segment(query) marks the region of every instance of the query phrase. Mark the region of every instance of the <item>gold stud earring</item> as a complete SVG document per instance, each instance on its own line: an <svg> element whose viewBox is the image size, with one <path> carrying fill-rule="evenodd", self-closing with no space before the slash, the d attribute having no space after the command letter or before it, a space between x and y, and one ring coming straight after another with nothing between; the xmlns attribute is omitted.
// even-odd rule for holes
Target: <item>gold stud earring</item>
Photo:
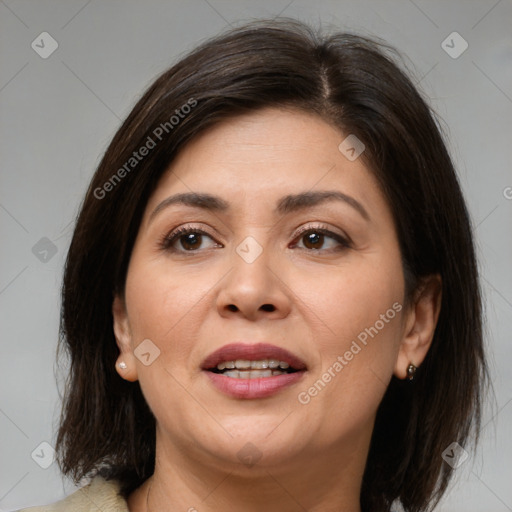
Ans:
<svg viewBox="0 0 512 512"><path fill-rule="evenodd" d="M412 381L414 379L417 368L413 363L410 363L407 369L407 376L408 380Z"/></svg>

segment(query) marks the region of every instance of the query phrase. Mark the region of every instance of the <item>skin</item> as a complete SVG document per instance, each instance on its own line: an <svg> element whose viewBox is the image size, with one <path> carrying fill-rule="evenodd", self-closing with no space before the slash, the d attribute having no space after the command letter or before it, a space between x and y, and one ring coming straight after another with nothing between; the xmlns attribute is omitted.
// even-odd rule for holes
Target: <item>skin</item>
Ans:
<svg viewBox="0 0 512 512"><path fill-rule="evenodd" d="M123 379L138 381L157 421L155 474L128 497L130 512L165 511L360 511L360 488L377 408L393 374L404 380L410 361L419 367L429 349L440 309L440 278L425 279L411 304L405 304L403 274L397 236L390 209L376 181L361 157L351 162L337 148L347 135L315 115L298 111L268 108L218 124L186 145L149 199L131 257L124 296L114 298L114 332L126 369L116 368ZM306 362L308 369L300 382L264 399L244 400L226 396L212 386L200 366L205 357L221 346L238 340L250 343L263 341L286 348ZM351 348L351 343L396 303L403 306L353 358L307 404L299 403L298 394L307 390ZM356 199L368 213L369 221L347 202L331 201L283 215L273 212L278 200L290 193L336 190ZM215 194L230 204L228 212L213 212L177 203L150 215L170 195L191 192ZM188 253L178 237L173 246L178 253L162 247L160 241L180 225L208 231ZM327 236L312 246L305 234L296 237L298 228L320 226L351 240L348 248ZM262 247L262 254L249 264L234 249L249 235ZM136 347L148 338L161 352L147 367L133 354ZM261 458L249 468L236 454L250 441Z"/></svg>

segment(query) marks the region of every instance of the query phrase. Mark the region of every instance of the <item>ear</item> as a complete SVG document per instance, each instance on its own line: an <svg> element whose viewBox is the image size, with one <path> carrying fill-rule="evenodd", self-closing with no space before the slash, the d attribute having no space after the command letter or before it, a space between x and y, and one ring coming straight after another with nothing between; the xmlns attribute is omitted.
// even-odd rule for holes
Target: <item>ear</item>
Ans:
<svg viewBox="0 0 512 512"><path fill-rule="evenodd" d="M136 359L133 353L132 346L132 338L130 326L124 298L116 295L114 299L112 307L113 321L113 328L116 340L120 353L116 363L116 370L123 379L133 382L139 379L138 378ZM127 368L121 368L119 363L124 363Z"/></svg>
<svg viewBox="0 0 512 512"><path fill-rule="evenodd" d="M403 337L397 358L394 373L398 378L403 379L407 378L407 367L412 363L418 368L426 356L432 342L441 307L442 283L440 275L436 274L424 278L416 290L411 304L405 314Z"/></svg>

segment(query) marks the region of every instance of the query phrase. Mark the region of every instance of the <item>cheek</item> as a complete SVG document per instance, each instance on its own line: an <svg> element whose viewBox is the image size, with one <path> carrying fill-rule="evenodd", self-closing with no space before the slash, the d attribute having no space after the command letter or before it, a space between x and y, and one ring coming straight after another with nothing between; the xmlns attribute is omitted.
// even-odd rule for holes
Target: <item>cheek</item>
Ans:
<svg viewBox="0 0 512 512"><path fill-rule="evenodd" d="M133 347L137 355L136 347L144 340L149 339L158 349L158 356L148 366L141 361L137 361L138 379L143 393L149 406L159 421L169 425L173 423L177 417L188 417L201 412L195 408L194 401L185 401L182 383L186 381L191 349L194 345L201 322L198 318L202 304L201 298L205 295L206 275L199 285L190 273L177 272L164 262L150 262L146 259L143 266L134 256L127 278L125 292L131 331ZM176 413L174 419L170 414L170 410Z"/></svg>
<svg viewBox="0 0 512 512"><path fill-rule="evenodd" d="M194 274L175 271L164 261L147 262L143 265L138 263L138 259L134 258L126 283L126 294L130 323L135 340L142 337L153 339L157 343L162 343L166 340L173 338L172 332L176 331L183 319L191 312L201 299L204 294L207 276L203 276L202 286L197 286L194 281Z"/></svg>
<svg viewBox="0 0 512 512"><path fill-rule="evenodd" d="M403 298L403 278L401 265L392 260L381 263L361 260L342 267L326 269L324 275L303 273L295 282L300 283L301 300L310 311L309 316L318 318L326 336L317 338L323 353L337 353L367 329L375 326L380 333L392 332L398 335L400 322L399 311ZM364 339L364 334L360 337Z"/></svg>
<svg viewBox="0 0 512 512"><path fill-rule="evenodd" d="M393 371L402 334L403 280L401 267L391 259L385 263L371 265L363 264L350 266L350 272L345 268L335 272L331 270L328 279L316 279L315 293L310 292L314 279L304 282L302 299L310 311L308 315L318 328L312 329L315 348L320 358L308 382L309 388L300 389L308 395L302 397L304 402L308 400L330 417L345 421L350 417L354 418L373 414L381 400ZM319 294L317 285L323 283Z"/></svg>

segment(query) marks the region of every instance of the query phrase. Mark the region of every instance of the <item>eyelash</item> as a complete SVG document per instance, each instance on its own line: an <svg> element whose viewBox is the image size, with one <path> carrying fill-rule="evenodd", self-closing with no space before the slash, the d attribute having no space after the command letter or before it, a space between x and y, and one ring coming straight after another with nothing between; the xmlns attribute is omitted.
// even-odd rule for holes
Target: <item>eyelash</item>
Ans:
<svg viewBox="0 0 512 512"><path fill-rule="evenodd" d="M350 240L332 231L327 227L322 224L317 226L305 226L301 228L294 235L293 241L300 240L306 233L315 233L323 235L338 242L339 247L332 249L315 249L299 248L311 252L326 252L341 251L352 246ZM169 251L175 253L194 253L201 250L193 250L177 249L173 247L174 243L179 240L181 236L192 233L196 234L205 235L214 240L210 234L200 228L188 227L180 227L163 237L158 246L163 250ZM294 242L294 246L298 243L299 242Z"/></svg>
<svg viewBox="0 0 512 512"><path fill-rule="evenodd" d="M173 252L189 252L193 253L198 251L193 251L177 250L171 245L182 236L186 234L193 233L198 234L205 235L213 239L211 235L202 229L189 227L181 227L164 236L159 245L162 249L167 250Z"/></svg>
<svg viewBox="0 0 512 512"><path fill-rule="evenodd" d="M294 240L300 239L307 233L315 233L324 235L334 240L340 244L340 246L333 250L341 250L346 249L351 247L351 243L348 238L334 232L324 225L318 225L316 226L305 226L299 229L299 231L294 234ZM310 251L321 251L323 249L318 250L310 249L304 249ZM322 251L327 251L325 249Z"/></svg>

